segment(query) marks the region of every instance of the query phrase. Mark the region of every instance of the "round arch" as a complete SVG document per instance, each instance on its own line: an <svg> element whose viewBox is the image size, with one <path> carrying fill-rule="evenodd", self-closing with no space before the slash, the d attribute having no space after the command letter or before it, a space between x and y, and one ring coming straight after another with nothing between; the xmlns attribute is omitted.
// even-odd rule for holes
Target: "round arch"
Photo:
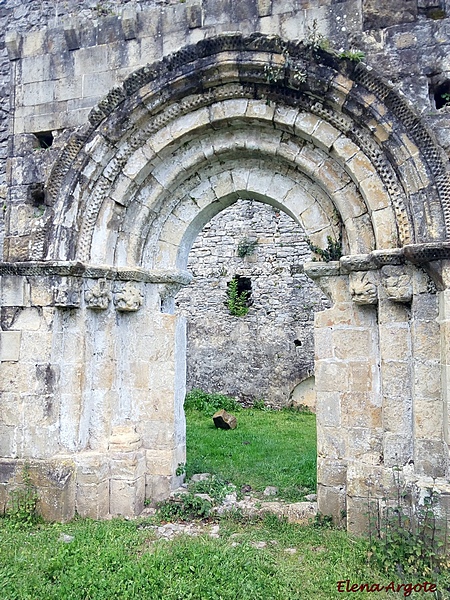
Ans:
<svg viewBox="0 0 450 600"><path fill-rule="evenodd" d="M41 223L48 232L46 245L40 241L33 250L33 258L92 261L95 256L109 264L158 267L158 263L150 264L148 257L155 254L158 233L180 218L177 214L196 211L188 202L189 193L208 179L215 198L225 195L210 180L224 181L219 171L230 172L225 163L236 161L270 162L269 170L282 178L290 178L316 196L317 210L331 217L332 211L342 225L349 255L406 245L447 239L450 225L448 174L441 153L411 107L393 88L377 77L367 67L305 45L256 34L247 38L231 34L197 43L129 76L120 88L114 89L91 113L88 124L72 136L55 165L45 189L52 208ZM294 217L301 220L301 213L293 211ZM276 181L271 195L277 196Z"/></svg>

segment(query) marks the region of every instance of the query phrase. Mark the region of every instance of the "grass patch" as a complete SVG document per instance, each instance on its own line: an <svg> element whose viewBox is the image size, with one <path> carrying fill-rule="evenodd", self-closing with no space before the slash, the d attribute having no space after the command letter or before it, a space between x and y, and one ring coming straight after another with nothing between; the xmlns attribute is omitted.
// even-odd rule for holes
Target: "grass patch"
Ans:
<svg viewBox="0 0 450 600"><path fill-rule="evenodd" d="M171 541L155 540L153 530L140 528L141 521L114 520L107 522L76 520L68 524L38 525L31 531L16 531L6 519L0 519L0 597L4 600L122 600L147 599L156 600L301 600L312 598L327 600L344 597L337 589L337 581L349 579L353 582L377 582L387 585L392 579L367 564L367 541L349 538L345 531L287 524L272 516L258 522L246 523L231 519L221 520L221 538L213 539L206 534L196 538L181 536ZM351 593L352 598L367 598L366 592ZM256 542L266 542L266 548L259 549L252 546ZM62 533L74 537L69 543L62 540ZM392 594L376 593L376 598L391 598ZM295 548L295 554L285 551Z"/></svg>
<svg viewBox="0 0 450 600"><path fill-rule="evenodd" d="M278 497L292 502L300 501L306 494L316 492L316 430L315 415L293 410L272 411L249 409L242 409L237 413L238 427L234 430L226 430L216 429L208 412L187 408L186 412L187 428L187 455L186 474L189 479L194 473L210 472L234 483L239 488L249 484L253 490L262 492L267 485L279 487Z"/></svg>

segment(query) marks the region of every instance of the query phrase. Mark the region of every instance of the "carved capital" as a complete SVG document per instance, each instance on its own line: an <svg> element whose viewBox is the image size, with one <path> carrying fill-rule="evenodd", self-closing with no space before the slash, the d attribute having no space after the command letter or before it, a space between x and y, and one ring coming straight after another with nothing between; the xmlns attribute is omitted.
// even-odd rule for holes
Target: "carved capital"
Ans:
<svg viewBox="0 0 450 600"><path fill-rule="evenodd" d="M412 298L413 292L412 278L411 273L407 267L403 266L384 266L381 270L381 283L388 299L395 302L406 303L410 302Z"/></svg>
<svg viewBox="0 0 450 600"><path fill-rule="evenodd" d="M123 283L117 283L114 292L114 305L119 312L134 312L139 309L143 302L143 296L140 289L137 284L130 282Z"/></svg>
<svg viewBox="0 0 450 600"><path fill-rule="evenodd" d="M54 288L53 295L54 305L59 307L72 308L76 308L80 307L81 299L81 282L78 278L69 277L65 278L61 278Z"/></svg>
<svg viewBox="0 0 450 600"><path fill-rule="evenodd" d="M111 296L110 285L106 279L100 279L88 282L87 285L84 296L87 308L95 310L103 310L107 309L111 300Z"/></svg>
<svg viewBox="0 0 450 600"><path fill-rule="evenodd" d="M349 286L352 299L357 305L375 305L378 301L378 294L376 276L373 272L355 272L350 274Z"/></svg>

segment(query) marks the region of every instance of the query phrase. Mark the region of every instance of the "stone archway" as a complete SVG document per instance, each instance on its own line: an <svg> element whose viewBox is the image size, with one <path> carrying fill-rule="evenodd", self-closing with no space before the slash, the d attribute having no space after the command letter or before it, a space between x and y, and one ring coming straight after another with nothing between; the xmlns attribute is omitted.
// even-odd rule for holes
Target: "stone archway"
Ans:
<svg viewBox="0 0 450 600"><path fill-rule="evenodd" d="M184 324L172 314L173 295L190 277L184 270L190 246L205 222L238 197L261 199L283 210L300 222L314 244L323 248L342 234L344 256L338 263L310 263L305 269L331 297L334 306L316 318L316 381L319 446L319 510L337 517L346 509L350 529L361 530L369 477L379 498L389 484L390 469L395 463L416 480L433 476L444 484L448 468L447 392L440 381L448 363L446 295L450 189L445 161L420 119L396 91L365 67L310 46L259 35L228 35L199 42L129 76L91 112L88 123L72 135L55 164L45 187L49 208L36 222L30 237L28 263L16 263L13 250L1 274L11 279L10 307L20 306L26 292L34 299L36 329L18 329L21 344L38 344L36 331L48 328L42 349L48 371L35 370L24 389L24 397L44 381L59 412L44 429L41 420L33 428L10 425L13 440L4 454L11 478L21 459L34 459L50 513L62 519L76 511L91 516L138 513L145 497L162 498L177 484L176 465L184 460ZM433 275L442 297L439 330L435 288L420 264ZM420 374L426 369L435 378L431 391L425 388ZM21 348L18 369L26 369L31 355ZM426 424L431 414L437 429Z"/></svg>

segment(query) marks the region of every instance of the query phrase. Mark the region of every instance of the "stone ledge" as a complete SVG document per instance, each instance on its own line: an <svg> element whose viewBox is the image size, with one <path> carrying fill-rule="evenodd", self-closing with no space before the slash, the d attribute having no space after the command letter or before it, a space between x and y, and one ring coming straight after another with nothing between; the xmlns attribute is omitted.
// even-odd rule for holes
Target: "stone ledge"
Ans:
<svg viewBox="0 0 450 600"><path fill-rule="evenodd" d="M192 276L188 271L155 269L150 271L131 267L113 267L84 264L80 262L53 261L48 262L25 262L0 262L0 275L27 276L41 277L50 276L65 276L95 279L103 279L123 281L131 281L162 284L187 284L192 280Z"/></svg>

